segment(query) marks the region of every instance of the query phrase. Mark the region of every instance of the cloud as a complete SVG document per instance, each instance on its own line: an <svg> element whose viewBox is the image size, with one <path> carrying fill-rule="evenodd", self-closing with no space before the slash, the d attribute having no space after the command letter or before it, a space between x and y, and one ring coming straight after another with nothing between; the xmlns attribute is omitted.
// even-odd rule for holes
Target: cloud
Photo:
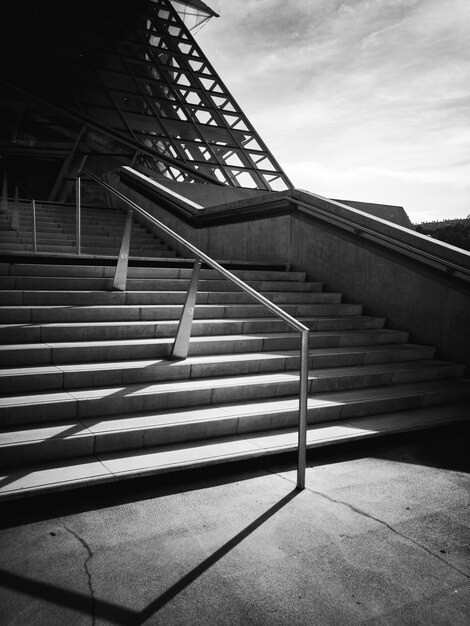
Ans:
<svg viewBox="0 0 470 626"><path fill-rule="evenodd" d="M454 217L465 217L470 214L470 166L466 164L458 168L452 168L422 171L393 170L375 166L360 167L342 170L327 167L316 161L297 163L284 163L287 174L295 181L297 187L310 190L326 197L390 204L404 206L411 220L416 223L422 221Z"/></svg>
<svg viewBox="0 0 470 626"><path fill-rule="evenodd" d="M380 190L392 185L395 196L402 187L404 195L425 206L424 178L434 179L441 170L440 186L448 185L449 198L454 193L453 186L460 185L458 205L463 207L462 184L462 164L470 162L470 49L468 0L359 0L219 0L221 19L212 21L198 36L202 46L261 135L285 169L292 168L294 184L299 184L295 174L304 170L302 164L314 161L330 172L349 171L363 184L375 189L374 177L381 179ZM409 176L385 175L389 172L415 173ZM411 184L416 184L421 193L410 193Z"/></svg>

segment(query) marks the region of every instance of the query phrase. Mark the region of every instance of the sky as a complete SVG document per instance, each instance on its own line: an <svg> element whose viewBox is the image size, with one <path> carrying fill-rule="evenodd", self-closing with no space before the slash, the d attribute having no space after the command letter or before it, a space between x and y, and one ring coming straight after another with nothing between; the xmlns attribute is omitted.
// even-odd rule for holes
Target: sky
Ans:
<svg viewBox="0 0 470 626"><path fill-rule="evenodd" d="M214 18L196 34L197 41L222 79L295 186L327 197L402 205L414 223L468 216L470 208L470 0L212 0L209 4L220 13L220 18Z"/></svg>

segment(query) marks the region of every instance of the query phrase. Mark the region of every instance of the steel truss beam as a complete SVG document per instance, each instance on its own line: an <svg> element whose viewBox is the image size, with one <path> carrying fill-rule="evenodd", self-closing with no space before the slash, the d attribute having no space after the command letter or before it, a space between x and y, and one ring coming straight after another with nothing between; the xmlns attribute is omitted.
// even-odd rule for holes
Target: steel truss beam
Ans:
<svg viewBox="0 0 470 626"><path fill-rule="evenodd" d="M78 6L51 0L34 5L35 16L30 25L30 31L19 44L20 72L7 78L42 104L51 103L50 123L54 123L54 109L79 121L84 127L82 149L91 149L97 142L96 132L126 143L126 151L120 150L121 157L132 146L134 166L142 165L176 181L192 182L204 180L227 185L269 190L283 190L293 186L197 44L171 0L86 0ZM24 23L17 23L16 28L24 28ZM94 133L91 141L86 135Z"/></svg>

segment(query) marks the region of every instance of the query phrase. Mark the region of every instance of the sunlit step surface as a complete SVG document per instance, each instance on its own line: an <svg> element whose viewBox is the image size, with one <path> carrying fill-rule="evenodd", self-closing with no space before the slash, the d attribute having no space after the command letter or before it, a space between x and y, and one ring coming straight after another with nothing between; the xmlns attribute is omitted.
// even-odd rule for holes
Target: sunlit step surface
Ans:
<svg viewBox="0 0 470 626"><path fill-rule="evenodd" d="M298 393L298 372L292 371L212 377L197 379L142 383L107 387L96 386L84 389L4 396L0 397L0 428L21 424L115 415L139 411L149 411L206 405L214 405L238 401L250 401L263 398L278 398ZM348 367L313 369L308 372L308 394L314 394L343 390L434 381L457 378L463 375L464 366L432 360L424 361L389 363Z"/></svg>
<svg viewBox="0 0 470 626"><path fill-rule="evenodd" d="M69 458L114 451L145 448L181 442L207 439L238 434L292 427L298 423L298 396L153 411L105 416L6 428L0 431L0 466L24 464L62 458ZM308 424L320 423L399 410L403 411L445 402L456 402L468 397L468 389L459 381L438 381L437 384L422 383L406 384L368 389L327 392L311 395L308 399Z"/></svg>
<svg viewBox="0 0 470 626"><path fill-rule="evenodd" d="M21 497L50 493L125 479L147 476L163 476L169 472L206 467L218 464L258 458L279 453L295 452L297 444L297 432L295 428L287 428L264 433L252 433L248 435L237 435L200 442L193 442L147 449L140 452L111 453L99 454L66 462L62 461L2 470L0 474L0 499L5 500ZM310 449L325 446L446 425L469 421L469 403L459 404L428 407L398 412L390 412L379 415L345 419L332 423L313 425L308 428L307 445Z"/></svg>
<svg viewBox="0 0 470 626"><path fill-rule="evenodd" d="M39 365L67 363L79 363L120 360L161 358L170 356L174 340L174 336L149 339L117 340L82 342L47 343L0 345L0 361L4 367L18 367L26 365ZM240 334L221 335L217 327L211 327L215 335L200 335L198 320L193 325L193 333L189 346L189 355L229 354L254 351L258 352L263 351L299 349L299 338L297 333L265 332L251 332L240 322ZM357 330L332 330L311 332L309 338L309 347L315 348L406 343L409 333L380 328L362 329Z"/></svg>
<svg viewBox="0 0 470 626"><path fill-rule="evenodd" d="M280 350L276 351L241 353L190 357L183 361L170 362L166 359L140 360L99 363L77 363L58 365L0 369L0 393L6 394L16 391L24 393L30 391L80 388L94 385L132 384L139 381L144 382L164 380L199 378L206 376L235 375L259 372L291 370L299 367L299 350ZM435 348L410 344L391 344L385 345L313 349L309 351L308 368L362 365L386 362L409 361L433 359Z"/></svg>
<svg viewBox="0 0 470 626"><path fill-rule="evenodd" d="M58 276L93 277L97 278L114 276L115 266L107 265L53 265L46 263L34 265L22 263L1 263L0 268L2 275L23 276ZM230 269L231 273L243 280L276 280L296 282L304 282L306 278L306 273L297 271L283 271L264 269L251 270L241 269ZM190 278L193 268L183 267L141 267L129 266L127 275L131 278ZM202 268L200 272L201 279L220 279L220 273L215 270Z"/></svg>

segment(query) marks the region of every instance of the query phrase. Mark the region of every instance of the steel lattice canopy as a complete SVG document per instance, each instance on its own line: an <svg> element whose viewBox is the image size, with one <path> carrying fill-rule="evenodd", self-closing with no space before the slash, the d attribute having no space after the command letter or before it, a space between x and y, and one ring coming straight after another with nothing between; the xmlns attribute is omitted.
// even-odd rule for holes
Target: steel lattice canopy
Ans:
<svg viewBox="0 0 470 626"><path fill-rule="evenodd" d="M28 170L27 158L42 159L45 173L48 158L51 165L41 179L49 185L49 199L63 199L63 188L83 164L100 172L123 165L137 167L149 175L163 176L179 182L200 182L263 190L283 190L293 186L195 40L183 18L197 15L206 20L217 14L199 0L83 0L78 4L44 0L40 3L29 3L30 11L25 13L23 3L10 11L10 26L0 44L8 63L1 74L0 116L5 127L0 140L0 153L5 157L22 159L22 171Z"/></svg>

